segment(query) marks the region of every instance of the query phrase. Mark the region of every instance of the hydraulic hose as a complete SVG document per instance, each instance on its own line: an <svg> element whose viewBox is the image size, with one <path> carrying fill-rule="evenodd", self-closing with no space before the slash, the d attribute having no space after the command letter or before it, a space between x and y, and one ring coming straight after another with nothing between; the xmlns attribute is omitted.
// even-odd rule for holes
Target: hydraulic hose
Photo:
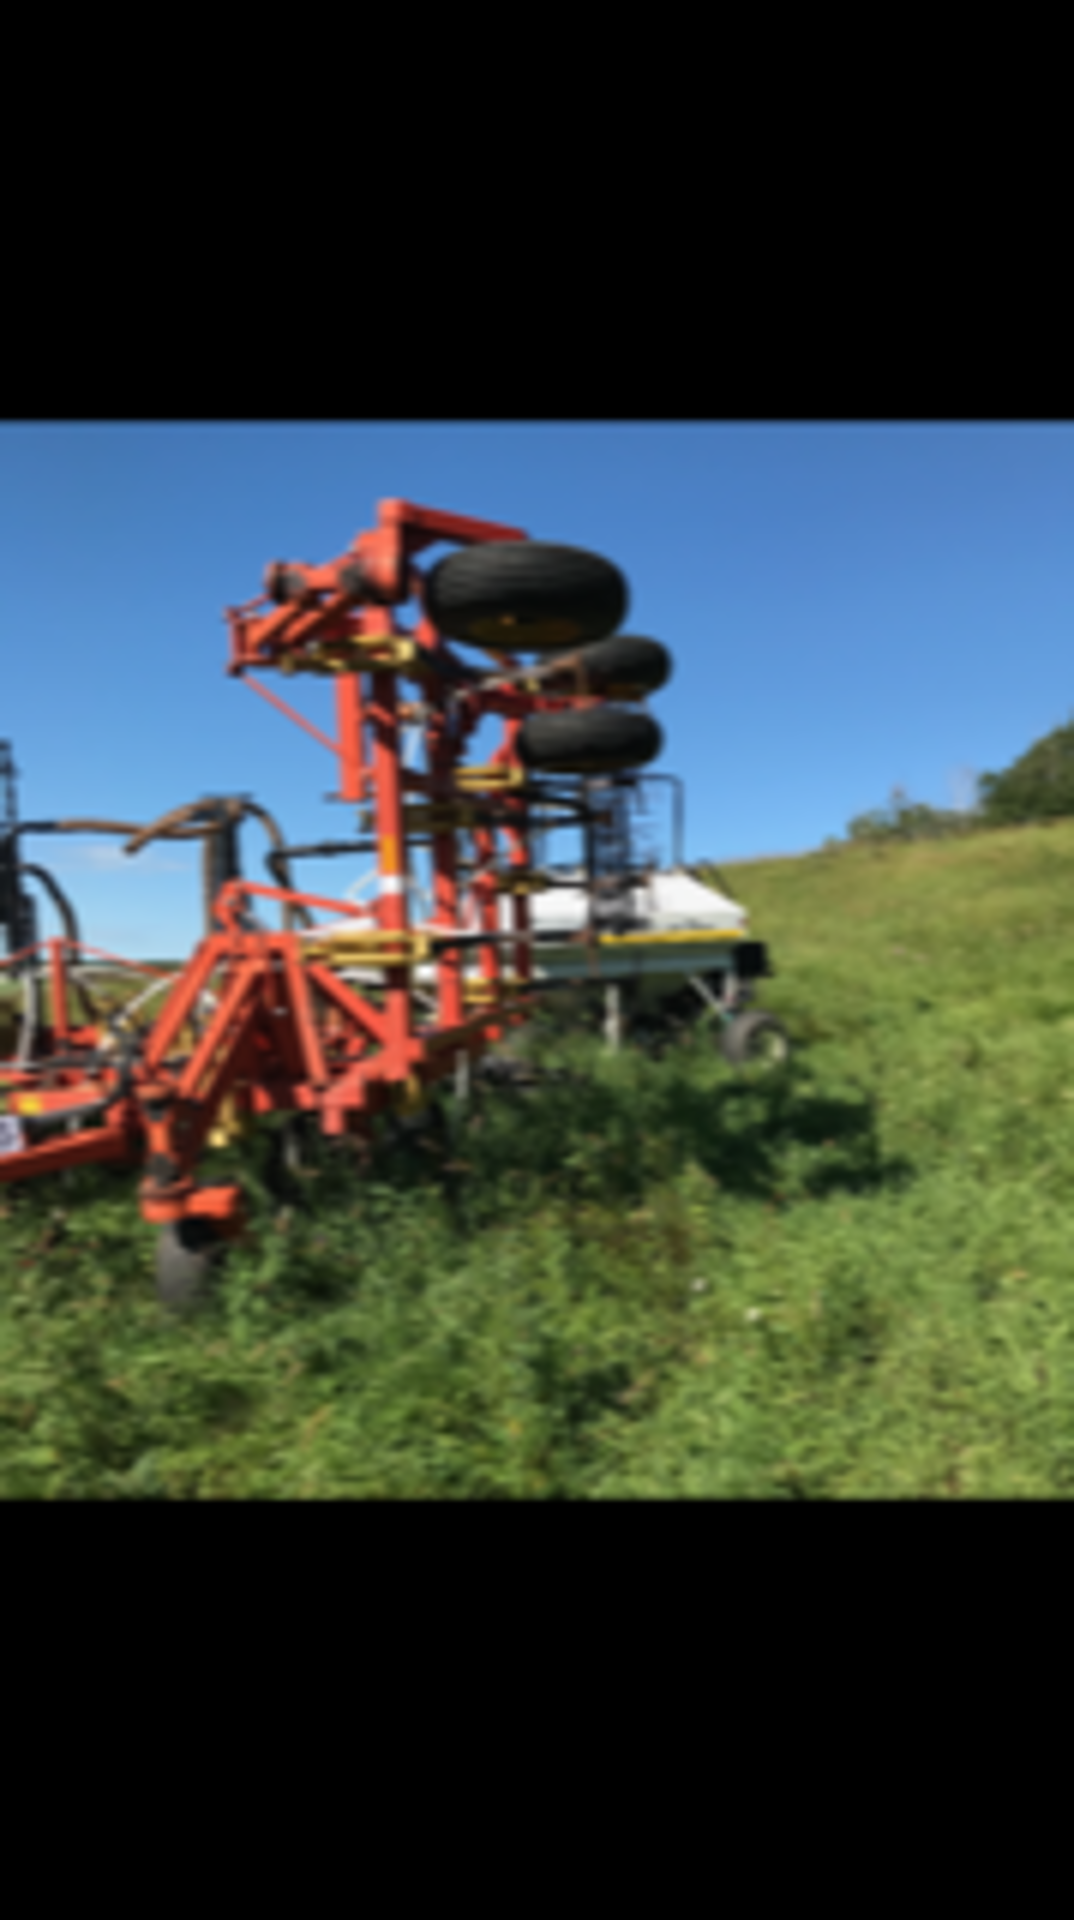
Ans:
<svg viewBox="0 0 1074 1920"><path fill-rule="evenodd" d="M245 812L260 820L273 844L274 853L267 857L270 864L270 869L283 891L294 891L294 884L287 865L287 851L282 833L277 823L265 808L251 801L244 801ZM307 928L315 926L314 916L308 908L297 903L283 902L283 924L286 931L293 930L296 917ZM278 868L272 865L273 860L280 863Z"/></svg>
<svg viewBox="0 0 1074 1920"><path fill-rule="evenodd" d="M211 925L211 912L213 897L212 860L209 836L251 814L260 820L276 849L284 849L283 836L276 822L266 809L249 800L232 798L219 801L197 801L172 810L147 826L134 830L123 851L133 855L155 838L205 838L205 849L203 859L203 896L207 926ZM283 902L283 922L285 930L291 931L297 914L307 927L315 924L309 910L294 903ZM294 890L285 866L282 876L275 874L283 891Z"/></svg>
<svg viewBox="0 0 1074 1920"><path fill-rule="evenodd" d="M289 875L288 861L292 859L328 857L346 853L368 851L377 844L371 841L334 841L298 846L283 845L282 841L266 857L266 866L280 888L290 888L293 884ZM314 917L307 912L306 924L312 926Z"/></svg>
<svg viewBox="0 0 1074 1920"><path fill-rule="evenodd" d="M41 883L50 896L60 915L64 928L64 936L73 949L79 950L82 944L78 922L73 905L48 870L34 864L24 863L18 869L19 873L33 876ZM98 1007L78 973L73 973L71 980L72 989L78 995L88 1022L95 1023L100 1018Z"/></svg>
<svg viewBox="0 0 1074 1920"><path fill-rule="evenodd" d="M35 832L52 831L65 833L72 832L93 832L127 834L135 833L139 829L130 823L93 819L73 819L44 823L23 823L18 830Z"/></svg>
<svg viewBox="0 0 1074 1920"><path fill-rule="evenodd" d="M132 855L140 851L153 839L164 837L175 837L172 830L194 821L196 816L204 815L207 803L202 801L185 804L170 810L147 825L131 829L131 835L123 849L124 854ZM201 837L199 833L188 837Z"/></svg>
<svg viewBox="0 0 1074 1920"><path fill-rule="evenodd" d="M283 847L283 834L268 811L250 800L230 798L214 802L198 801L173 809L147 825L95 817L13 822L6 835L14 845L20 835L85 832L123 835L128 842L122 851L132 855L157 838L203 841L203 893L207 926L211 926L214 876L210 835L252 813L260 820L277 850ZM41 1020L41 975L31 961L25 968L24 1009L15 1063L20 1070L27 1070ZM19 863L15 872L33 877L44 887L59 912L67 942L76 952L81 949L80 927L72 904L49 870L30 863ZM99 1010L75 969L71 971L71 985L92 1023L99 1023ZM290 931L297 913L307 927L315 924L309 909L287 902L283 904L284 928ZM89 1053L62 1060L53 1055L47 1065L101 1064L97 1055ZM284 891L294 891L285 864L279 881ZM110 1018L106 1023L115 1034L115 1025Z"/></svg>
<svg viewBox="0 0 1074 1920"><path fill-rule="evenodd" d="M77 919L73 906L55 879L46 869L30 863L20 863L16 871L21 875L29 875L38 880L49 894L59 913L64 926L64 936L73 947L80 947L81 941Z"/></svg>

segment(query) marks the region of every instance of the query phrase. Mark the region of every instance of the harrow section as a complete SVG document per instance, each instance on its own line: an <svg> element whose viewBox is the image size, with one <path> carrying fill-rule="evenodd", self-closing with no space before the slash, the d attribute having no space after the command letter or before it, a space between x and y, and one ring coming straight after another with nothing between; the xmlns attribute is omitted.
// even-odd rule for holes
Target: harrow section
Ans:
<svg viewBox="0 0 1074 1920"><path fill-rule="evenodd" d="M489 1049L526 1016L534 987L529 895L549 882L532 864L533 834L593 819L587 782L655 759L663 741L643 702L668 677L668 655L658 643L614 633L627 608L627 583L611 563L580 550L530 541L517 529L384 500L375 525L329 565L272 564L259 597L226 613L230 646L227 670L320 740L337 760L337 799L359 809L358 838L289 848L272 818L247 798L201 800L150 823L76 821L18 824L11 800L0 844L0 921L12 948L0 971L0 1128L0 1183L105 1160L142 1168L139 1198L144 1217L161 1227L158 1291L171 1303L187 1296L217 1249L243 1225L243 1194L233 1182L198 1182L203 1155L269 1113L307 1113L326 1135L366 1134L380 1114L420 1109L438 1082ZM65 830L122 833L132 855L154 837L203 838L206 935L177 975L101 955L82 943L72 908L45 870L19 862L23 836ZM376 898L364 904L300 892L290 878L294 859L364 851L375 857ZM255 676L264 671L334 680L336 738L323 734ZM242 878L236 833L248 815L267 828L271 887ZM24 880L38 877L64 919L64 937L40 941ZM476 731L491 719L501 722L499 746L477 765L465 758ZM427 871L430 912L415 918L411 898L419 862ZM448 542L454 550L425 573L414 562L423 549ZM258 914L270 902L281 912L280 930L266 929ZM104 969L112 985L108 1007L93 995ZM414 603L419 617L408 630L399 611ZM462 658L450 640L477 651L479 662Z"/></svg>

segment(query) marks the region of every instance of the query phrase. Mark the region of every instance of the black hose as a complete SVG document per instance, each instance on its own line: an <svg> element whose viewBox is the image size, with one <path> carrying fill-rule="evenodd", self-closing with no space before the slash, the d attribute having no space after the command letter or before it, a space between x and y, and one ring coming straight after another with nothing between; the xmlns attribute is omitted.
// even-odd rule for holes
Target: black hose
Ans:
<svg viewBox="0 0 1074 1920"><path fill-rule="evenodd" d="M29 875L39 881L50 896L59 913L64 929L64 935L69 944L77 950L81 947L80 931L75 911L72 904L52 874L45 868L29 863L20 863L16 870L18 875ZM71 983L81 1002L88 1019L92 1022L98 1018L98 1008L83 983L75 977ZM39 1001L34 1013L39 1012Z"/></svg>
<svg viewBox="0 0 1074 1920"><path fill-rule="evenodd" d="M274 855L278 858L282 855L282 863L278 870L270 864L269 869L283 892L294 892L294 885L286 864L287 849L284 845L283 836L279 826L267 810L258 804L248 800L243 803L245 812L259 819L273 843ZM283 921L285 931L291 931L296 917L309 929L315 925L314 916L308 908L296 902L283 902Z"/></svg>
<svg viewBox="0 0 1074 1920"><path fill-rule="evenodd" d="M278 885L289 889L293 884L290 878L287 865L288 860L293 859L326 857L373 850L377 843L373 841L330 842L315 843L301 846L279 846L266 856L266 866Z"/></svg>
<svg viewBox="0 0 1074 1920"><path fill-rule="evenodd" d="M30 863L20 863L17 869L18 874L31 875L41 883L52 899L64 924L65 936L69 943L76 948L81 946L79 927L73 906L52 875L46 869Z"/></svg>
<svg viewBox="0 0 1074 1920"><path fill-rule="evenodd" d="M294 892L294 884L287 865L287 855L291 850L285 847L281 831L268 810L248 799L220 803L217 821L207 829L203 866L207 919L211 910L210 894L214 900L213 881L214 859L209 835L242 818L252 816L260 820L273 844L273 850L266 858L270 873L283 892ZM281 902L284 931L293 930L296 918L308 928L315 926L314 917L308 908L296 901Z"/></svg>
<svg viewBox="0 0 1074 1920"><path fill-rule="evenodd" d="M245 797L194 802L172 810L147 827L132 830L132 837L124 851L129 854L136 853L153 838L203 838L203 898L207 927L211 922L213 891L213 858L211 836L251 815L260 820L276 850L286 852L279 826L267 809ZM307 927L315 926L314 918L309 909L299 903L287 901L281 904L284 930L291 931L296 918ZM295 891L285 865L278 869L269 866L283 892Z"/></svg>

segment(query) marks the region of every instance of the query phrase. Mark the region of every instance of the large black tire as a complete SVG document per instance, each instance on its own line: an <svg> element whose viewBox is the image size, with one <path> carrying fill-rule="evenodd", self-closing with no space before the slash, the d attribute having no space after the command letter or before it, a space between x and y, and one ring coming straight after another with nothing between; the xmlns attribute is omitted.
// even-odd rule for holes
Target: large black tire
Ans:
<svg viewBox="0 0 1074 1920"><path fill-rule="evenodd" d="M517 743L521 761L532 770L559 773L598 773L628 770L646 764L658 756L663 748L663 732L648 715L613 707L596 707L585 710L530 714L521 726Z"/></svg>
<svg viewBox="0 0 1074 1920"><path fill-rule="evenodd" d="M576 662L588 691L596 695L621 699L636 699L662 688L670 678L672 663L669 650L656 640L632 636L614 635L584 646L558 670L554 659L542 673L541 686L550 691L558 689L571 690L577 681Z"/></svg>
<svg viewBox="0 0 1074 1920"><path fill-rule="evenodd" d="M430 570L423 589L426 612L444 636L506 653L551 652L607 636L620 624L628 608L628 586L618 569L603 558L573 547L526 541L483 543L449 554Z"/></svg>

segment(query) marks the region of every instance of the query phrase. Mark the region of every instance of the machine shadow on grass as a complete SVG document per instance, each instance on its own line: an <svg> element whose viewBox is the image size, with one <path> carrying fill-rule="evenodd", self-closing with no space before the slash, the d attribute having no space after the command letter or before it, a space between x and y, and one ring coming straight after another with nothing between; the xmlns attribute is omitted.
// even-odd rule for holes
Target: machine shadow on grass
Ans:
<svg viewBox="0 0 1074 1920"><path fill-rule="evenodd" d="M508 1220L534 1219L549 1207L599 1209L612 1219L624 1217L654 1190L694 1165L725 1195L767 1206L906 1186L916 1171L911 1160L880 1153L875 1102L865 1090L851 1097L821 1093L800 1083L793 1065L766 1079L703 1084L689 1053L671 1053L660 1068L619 1082L577 1069L527 1085L491 1078L462 1102L446 1094L410 1122L382 1121L370 1142L326 1140L312 1127L299 1127L290 1152L280 1151L280 1128L262 1127L221 1154L220 1172L243 1181L252 1204L246 1245L269 1264L261 1280L323 1301L347 1295L361 1261L360 1242L383 1213L387 1221L404 1199L419 1224L426 1197L432 1206L428 1227L466 1242ZM101 1169L86 1169L72 1177L8 1190L16 1213L37 1221L49 1242L32 1249L48 1261L68 1203L119 1199L116 1180ZM797 1146L816 1151L819 1160L788 1180L787 1151ZM292 1250L281 1270L277 1254L280 1226ZM115 1216L104 1231L115 1252L119 1223ZM134 1248L121 1261L129 1280ZM75 1248L67 1232L64 1266ZM354 1239L359 1213L367 1224Z"/></svg>
<svg viewBox="0 0 1074 1920"><path fill-rule="evenodd" d="M661 1072L634 1089L613 1086L578 1071L559 1081L484 1089L464 1105L445 1098L435 1119L409 1132L386 1133L369 1154L362 1171L385 1191L439 1190L455 1228L468 1236L506 1216L522 1217L551 1199L621 1208L637 1206L652 1186L695 1164L728 1195L764 1203L782 1198L786 1185L784 1154L794 1144L826 1152L825 1164L806 1171L799 1189L813 1199L837 1192L860 1194L907 1183L916 1172L911 1160L880 1153L874 1099L864 1091L854 1097L823 1095L796 1084L793 1068L767 1081L698 1086L669 1059Z"/></svg>

